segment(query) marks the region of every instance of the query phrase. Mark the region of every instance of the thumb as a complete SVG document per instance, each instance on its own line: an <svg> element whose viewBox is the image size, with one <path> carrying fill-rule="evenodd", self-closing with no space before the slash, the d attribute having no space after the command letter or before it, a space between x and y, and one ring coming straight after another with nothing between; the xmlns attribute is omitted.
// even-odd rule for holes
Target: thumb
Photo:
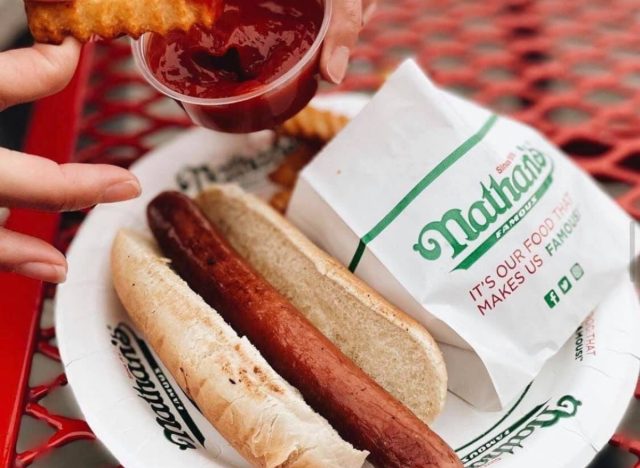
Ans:
<svg viewBox="0 0 640 468"><path fill-rule="evenodd" d="M362 26L362 0L336 0L334 4L333 12L328 32L324 44L321 59L321 73L326 80L335 84L341 83L346 75L351 49L355 44Z"/></svg>

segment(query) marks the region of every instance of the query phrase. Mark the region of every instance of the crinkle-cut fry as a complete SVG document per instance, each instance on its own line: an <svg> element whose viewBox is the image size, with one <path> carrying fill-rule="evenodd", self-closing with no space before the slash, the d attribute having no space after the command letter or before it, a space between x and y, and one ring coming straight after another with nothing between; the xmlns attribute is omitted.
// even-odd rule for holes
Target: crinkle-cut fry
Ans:
<svg viewBox="0 0 640 468"><path fill-rule="evenodd" d="M187 30L196 24L210 27L219 14L222 6L221 0L74 0L67 2L51 2L29 1L25 2L30 30L36 41L57 44L62 42L66 36L71 36L86 43L93 35L108 39L126 35L136 38L147 32L155 32L163 35L172 30Z"/></svg>
<svg viewBox="0 0 640 468"><path fill-rule="evenodd" d="M317 109L312 106L308 106L283 124L281 130L283 134L294 137L313 139L327 142L333 138L350 121L349 117L329 111Z"/></svg>
<svg viewBox="0 0 640 468"><path fill-rule="evenodd" d="M271 206L275 209L282 214L285 214L289 204L292 194L292 190L283 190L276 193L271 197L270 202Z"/></svg>
<svg viewBox="0 0 640 468"><path fill-rule="evenodd" d="M296 182L299 173L312 159L320 151L320 144L309 141L300 141L293 152L287 156L275 170L268 175L271 181L285 188L293 188Z"/></svg>

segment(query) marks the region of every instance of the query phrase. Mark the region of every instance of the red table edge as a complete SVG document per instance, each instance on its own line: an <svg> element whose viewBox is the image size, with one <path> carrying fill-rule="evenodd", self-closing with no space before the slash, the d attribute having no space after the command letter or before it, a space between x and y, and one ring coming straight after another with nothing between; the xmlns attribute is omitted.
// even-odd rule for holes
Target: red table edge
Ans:
<svg viewBox="0 0 640 468"><path fill-rule="evenodd" d="M39 320L43 294L43 283L8 273L0 273L0 282L4 294L0 294L0 309L3 325L0 329L0 372L3 377L3 390L0 394L0 434L4 434L0 451L0 462L3 467L14 467L17 438L24 406L33 353L34 339ZM59 163L71 161L74 151L83 108L84 94L90 73L94 46L90 44L84 47L75 75L64 91L38 101L34 106L24 148L26 153L47 157ZM59 214L47 214L26 210L15 210L11 212L7 228L51 242L55 239L60 218Z"/></svg>

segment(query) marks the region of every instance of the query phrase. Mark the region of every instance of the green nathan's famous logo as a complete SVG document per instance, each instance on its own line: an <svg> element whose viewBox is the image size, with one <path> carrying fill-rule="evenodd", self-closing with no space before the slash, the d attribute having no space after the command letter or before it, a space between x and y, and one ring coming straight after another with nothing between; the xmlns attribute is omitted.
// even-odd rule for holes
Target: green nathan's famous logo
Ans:
<svg viewBox="0 0 640 468"><path fill-rule="evenodd" d="M166 439L181 450L197 449L197 442L204 446L205 438L191 417L178 394L155 359L145 341L138 337L131 327L124 323L120 323L115 327L108 326L112 345L117 349L130 377L134 382L133 388L141 399L147 403L155 416L155 420L162 430Z"/></svg>
<svg viewBox="0 0 640 468"><path fill-rule="evenodd" d="M506 455L513 455L516 450L524 448L524 442L538 430L554 426L564 419L574 417L583 403L572 395L565 395L558 400L555 405L549 405L548 402L538 406L503 431L461 458L462 462L466 468L480 468L492 463Z"/></svg>
<svg viewBox="0 0 640 468"><path fill-rule="evenodd" d="M451 247L451 258L455 259L469 248L486 231L503 219L505 215L512 214L498 228L459 263L453 270L467 269L472 265L527 215L547 191L553 180L553 161L541 151L525 143L517 147L518 154L514 161L518 161L508 175L498 181L492 174L488 183L480 182L481 198L471 204L465 209L454 208L445 212L440 219L426 224L419 233L418 240L413 249L425 259L431 261L439 259L443 253L443 245Z"/></svg>

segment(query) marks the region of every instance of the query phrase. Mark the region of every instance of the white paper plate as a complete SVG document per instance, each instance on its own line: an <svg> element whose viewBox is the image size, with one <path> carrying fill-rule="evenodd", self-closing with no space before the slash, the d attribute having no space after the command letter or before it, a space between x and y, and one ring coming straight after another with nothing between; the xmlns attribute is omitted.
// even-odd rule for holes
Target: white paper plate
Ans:
<svg viewBox="0 0 640 468"><path fill-rule="evenodd" d="M56 298L56 329L61 355L71 387L89 424L98 437L127 468L167 467L246 466L244 461L200 414L179 388L139 335L133 330L112 288L109 271L109 250L114 235L121 226L145 230L145 207L152 197L163 189L181 189L191 194L211 181L236 181L256 193L267 196L275 189L264 177L291 148L291 142L282 141L275 148L273 134L266 132L245 136L223 135L200 129L191 130L142 159L133 168L144 189L144 195L136 201L97 207L82 226L69 253L70 274L67 282L59 288ZM518 399L501 412L479 412L450 393L444 412L432 426L457 452L467 466L534 467L583 467L610 438L623 415L636 383L639 367L639 355L635 338L640 336L640 309L631 281L619 286L552 360ZM336 95L316 100L317 104L352 114L360 110L367 98L356 95Z"/></svg>

